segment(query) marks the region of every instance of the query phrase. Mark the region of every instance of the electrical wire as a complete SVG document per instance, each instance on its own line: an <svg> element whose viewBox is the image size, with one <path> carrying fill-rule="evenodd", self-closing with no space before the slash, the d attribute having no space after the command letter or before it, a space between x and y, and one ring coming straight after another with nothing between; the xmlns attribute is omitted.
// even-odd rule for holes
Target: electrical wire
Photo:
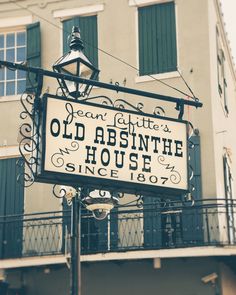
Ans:
<svg viewBox="0 0 236 295"><path fill-rule="evenodd" d="M147 76L171 89L176 91L185 96L189 99L190 98L196 101L198 100L193 93L191 89L188 85L186 81L183 77L179 70L177 69L178 72L181 78L184 82L188 89L191 93L193 95L190 95L183 91L157 78L150 74L147 74ZM14 4L20 8L28 11L39 18L39 19L44 20L44 21L60 30L60 31L68 33L68 35L72 33L65 30L61 27L45 18L26 7L22 5L21 5L14 0L9 0L10 3ZM105 54L135 70L139 73L139 68L136 67L118 57L117 57L112 54L85 41L84 42L85 44L92 48L96 49L104 54Z"/></svg>
<svg viewBox="0 0 236 295"><path fill-rule="evenodd" d="M189 85L187 83L182 74L177 67L177 70L180 76L184 82L189 91L190 91L192 95L196 102L197 101L199 100L197 99Z"/></svg>

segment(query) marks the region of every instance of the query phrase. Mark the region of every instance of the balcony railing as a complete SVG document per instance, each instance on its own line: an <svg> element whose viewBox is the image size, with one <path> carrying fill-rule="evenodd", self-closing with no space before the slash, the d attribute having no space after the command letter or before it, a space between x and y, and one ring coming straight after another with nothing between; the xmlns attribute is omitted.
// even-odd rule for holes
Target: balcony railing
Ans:
<svg viewBox="0 0 236 295"><path fill-rule="evenodd" d="M235 232L236 208L235 203L223 200L205 200L207 201L197 203L193 206L173 203L158 203L150 205L145 205L143 209L128 207L120 209L111 213L106 220L100 221L95 220L89 213L83 213L81 224L81 250L83 254L101 253L122 251L179 248L188 247L217 245L221 246L226 245L236 245ZM21 215L7 216L0 217L0 259L62 254L70 252L70 211L62 211L60 212L51 212Z"/></svg>

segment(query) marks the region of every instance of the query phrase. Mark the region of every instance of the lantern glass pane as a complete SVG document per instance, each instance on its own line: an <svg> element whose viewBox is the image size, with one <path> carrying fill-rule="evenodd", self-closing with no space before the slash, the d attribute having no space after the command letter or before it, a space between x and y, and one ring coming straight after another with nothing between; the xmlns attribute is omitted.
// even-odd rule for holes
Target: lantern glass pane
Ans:
<svg viewBox="0 0 236 295"><path fill-rule="evenodd" d="M68 74L70 74L76 76L78 75L77 66L77 62L73 62L75 63L66 64L68 65L63 66L62 71Z"/></svg>
<svg viewBox="0 0 236 295"><path fill-rule="evenodd" d="M82 78L90 79L92 75L93 71L91 68L86 65L82 63L80 65L80 71L79 76Z"/></svg>

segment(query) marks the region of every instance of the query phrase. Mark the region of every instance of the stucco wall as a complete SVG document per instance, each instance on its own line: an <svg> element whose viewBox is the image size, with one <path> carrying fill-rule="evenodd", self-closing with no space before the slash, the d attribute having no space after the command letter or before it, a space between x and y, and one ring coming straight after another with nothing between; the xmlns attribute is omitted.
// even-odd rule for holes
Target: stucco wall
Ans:
<svg viewBox="0 0 236 295"><path fill-rule="evenodd" d="M222 295L233 295L235 294L236 286L236 275L229 267L222 263L220 267L221 269L221 283Z"/></svg>
<svg viewBox="0 0 236 295"><path fill-rule="evenodd" d="M235 97L233 77L229 67L226 68L228 80L229 105L230 109L229 118L225 117L220 99L217 95L216 67L215 28L218 19L213 0L175 0L178 56L178 67L187 82L193 90L195 94L204 104L203 108L198 110L186 107L184 118L190 120L196 128L200 129L201 142L202 178L203 198L223 196L224 190L222 157L225 146L231 148L233 156L236 150L236 140L231 126L235 126ZM138 42L137 19L137 7L129 5L129 0L115 1L107 0L103 2L97 0L63 1L46 1L40 2L29 0L20 2L19 6L2 1L0 12L2 18L31 15L34 21L40 21L41 25L42 49L42 68L49 69L62 52L61 18L54 18L54 12L59 10L86 7L104 3L104 10L98 13L98 47L102 49L99 54L100 81L118 83L122 84L126 78L126 86L162 94L182 97L182 95L156 81L137 82L138 71L103 52L103 50L127 62L134 67L138 67ZM16 140L18 131L20 106L19 102L0 102L0 134L0 145L18 145ZM39 202L39 206L35 205L31 208L32 202L27 196L26 212L34 211L36 207L41 210L48 199L39 200L43 196L48 195L49 191L47 188L32 189L28 194L40 195L40 197L34 196L34 203ZM145 110L152 112L155 106L160 105L166 107L167 116L177 116L174 106L149 99L143 99ZM97 88L93 90L93 95L107 94L114 98L123 98L136 104L141 98L102 90ZM182 90L189 92L180 77L164 79L164 82ZM52 79L45 79L44 90L48 88L50 92L55 93L57 85ZM58 202L53 203L52 198L47 204L53 204L48 207L58 209ZM234 166L232 173L236 174ZM21 5L27 9L21 9Z"/></svg>
<svg viewBox="0 0 236 295"><path fill-rule="evenodd" d="M204 284L201 280L202 277L218 270L218 263L213 259L171 259L161 260L161 269L153 269L153 260L127 261L82 263L82 294L90 295L95 294L114 295L123 294L128 295L132 294L141 295L141 294L158 295L172 294L177 295L215 295L211 284ZM45 273L45 268L41 267L29 269L25 269L23 275L25 284L28 290L27 294L42 295L40 294L49 295L54 294L63 295L69 293L69 273L67 269L58 266L54 268L52 266L49 273ZM7 277L13 279L13 273Z"/></svg>

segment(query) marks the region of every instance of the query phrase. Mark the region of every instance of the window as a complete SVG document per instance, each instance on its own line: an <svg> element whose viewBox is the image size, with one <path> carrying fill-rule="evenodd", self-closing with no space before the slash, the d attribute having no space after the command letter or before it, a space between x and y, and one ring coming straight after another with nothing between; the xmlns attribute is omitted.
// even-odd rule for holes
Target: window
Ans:
<svg viewBox="0 0 236 295"><path fill-rule="evenodd" d="M81 37L84 43L85 49L84 47L84 52L85 54L93 65L97 68L98 68L98 43L97 22L97 17L98 16L95 15L91 16L77 16L71 19L70 19L63 21L63 53L64 53L68 52L70 48L69 47L68 36L70 35L73 26L78 26L80 29L81 33Z"/></svg>
<svg viewBox="0 0 236 295"><path fill-rule="evenodd" d="M12 62L22 62L26 60L26 31L18 31L16 32L0 33L0 60L6 60ZM25 72L21 71L14 71L3 67L0 71L0 96L5 96L18 94L22 93L25 89L26 83L26 76Z"/></svg>
<svg viewBox="0 0 236 295"><path fill-rule="evenodd" d="M143 7L139 7L138 10L139 34L139 64L140 76L145 75L162 73L176 71L177 67L176 33L175 14L175 9L174 2L169 2Z"/></svg>
<svg viewBox="0 0 236 295"><path fill-rule="evenodd" d="M227 98L227 84L225 74L225 57L222 44L221 45L221 41L219 31L217 27L216 29L216 33L217 57L217 74L218 88L219 94L222 99L226 113L228 113L229 112Z"/></svg>
<svg viewBox="0 0 236 295"><path fill-rule="evenodd" d="M27 66L40 67L41 65L41 56L40 27L40 23L35 23L26 26L25 29L14 31L4 32L0 32L0 60L6 60L6 61L19 63L27 61ZM25 91L26 88L32 88L36 86L35 75L31 73L27 76L25 71L16 71L6 68L2 68L0 71L0 96L11 96L21 94Z"/></svg>

